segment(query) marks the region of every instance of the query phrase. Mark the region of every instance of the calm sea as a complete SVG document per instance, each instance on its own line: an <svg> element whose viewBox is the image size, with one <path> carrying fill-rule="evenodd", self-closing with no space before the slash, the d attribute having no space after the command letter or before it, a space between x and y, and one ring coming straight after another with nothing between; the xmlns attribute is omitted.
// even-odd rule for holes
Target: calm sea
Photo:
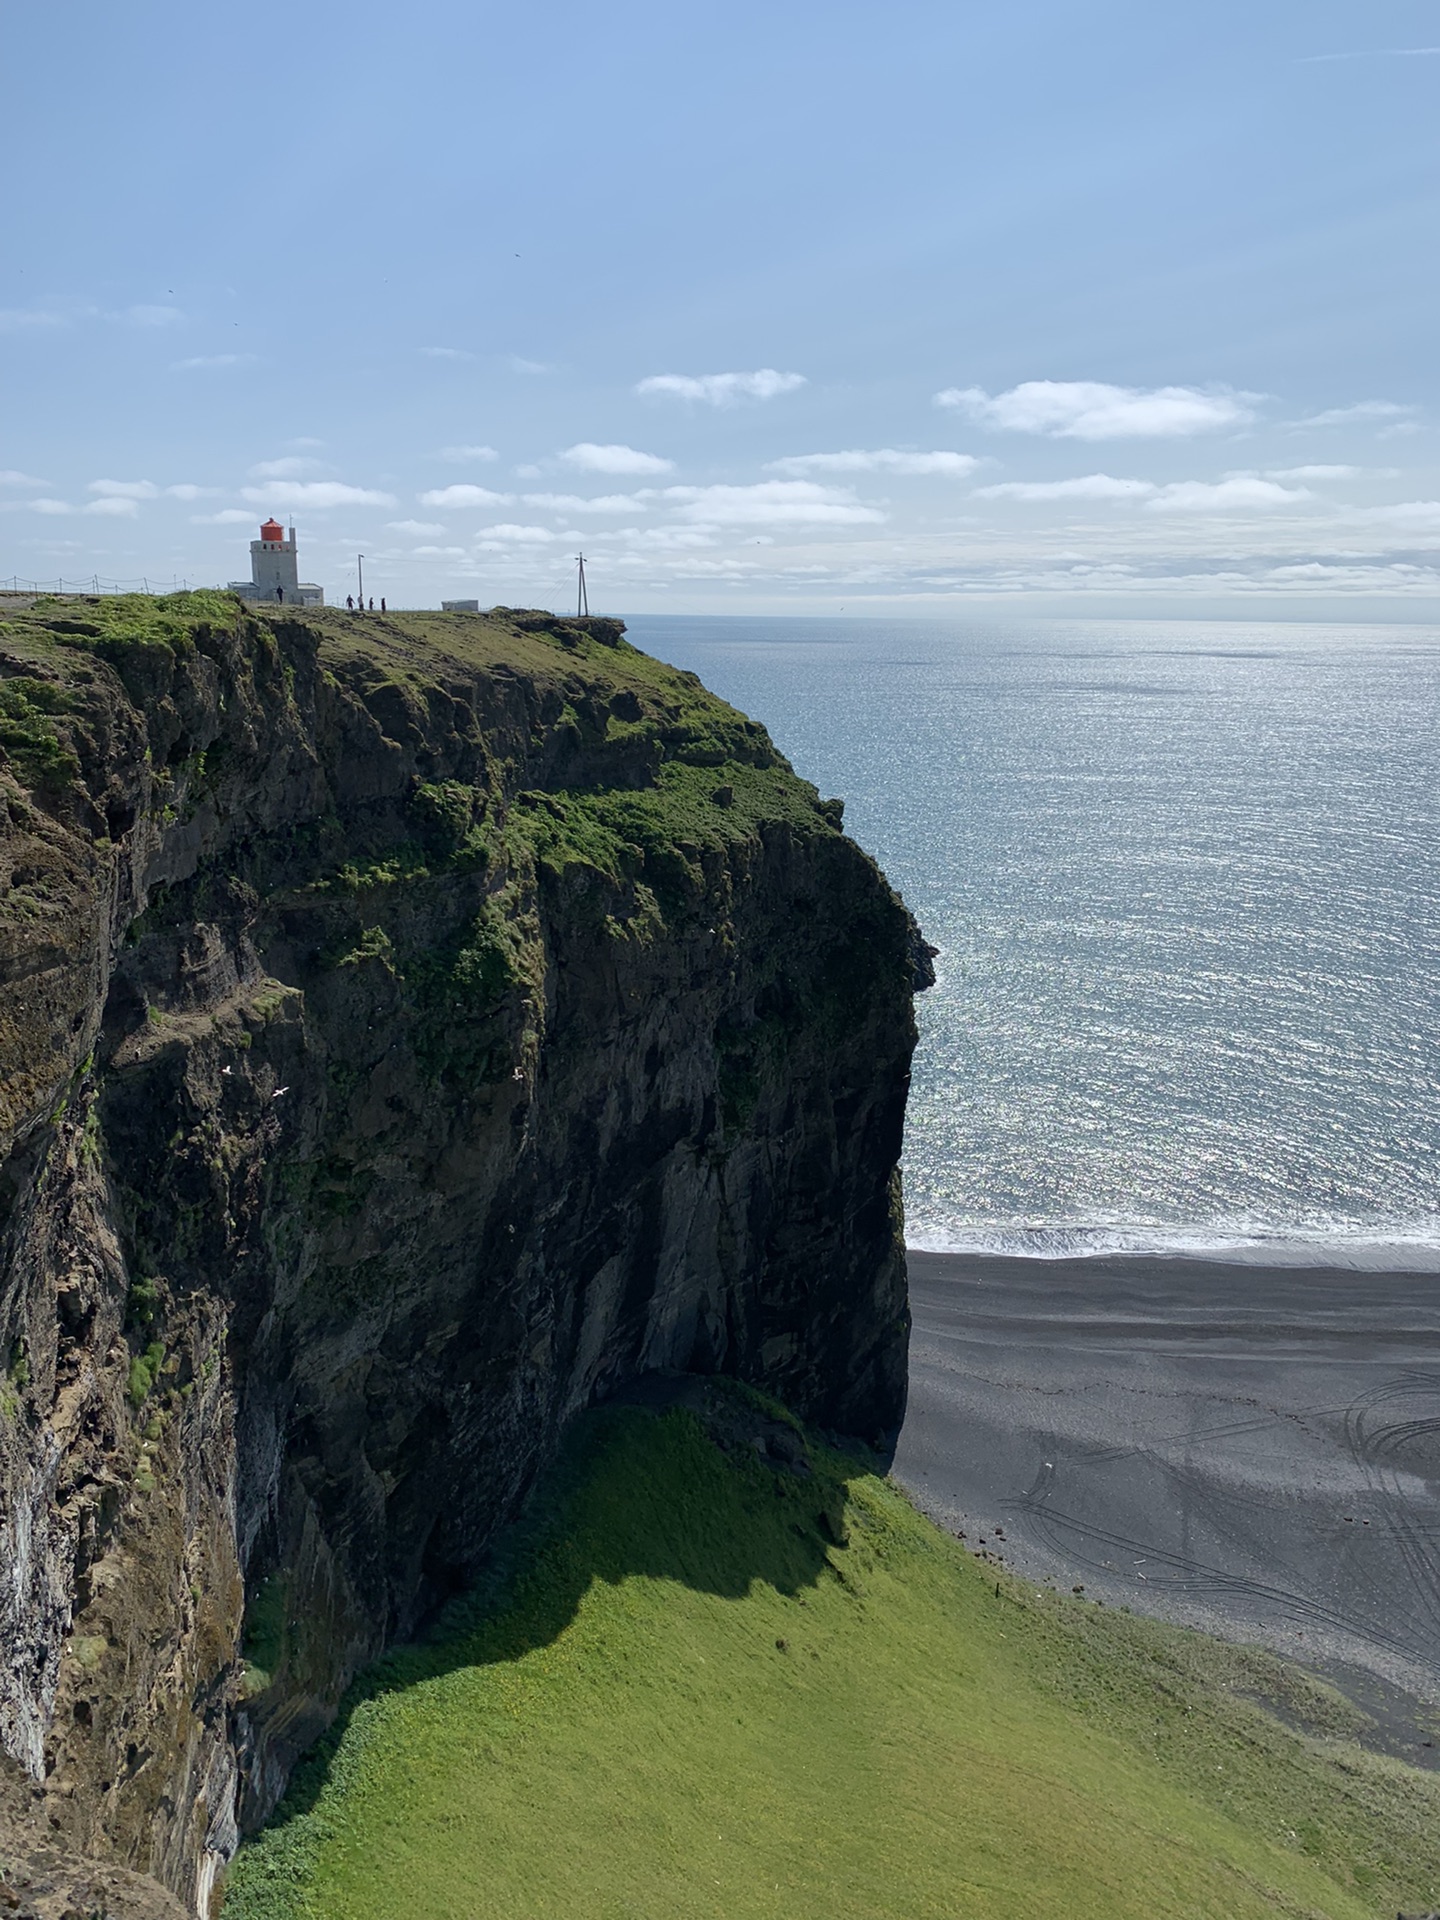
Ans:
<svg viewBox="0 0 1440 1920"><path fill-rule="evenodd" d="M647 616L631 621L632 636L761 720L804 775L845 800L847 829L878 859L940 951L937 986L923 998L904 1167L911 1245L1055 1255L1128 1249L1440 1269L1440 632L1433 628L1177 622L970 623Z"/></svg>

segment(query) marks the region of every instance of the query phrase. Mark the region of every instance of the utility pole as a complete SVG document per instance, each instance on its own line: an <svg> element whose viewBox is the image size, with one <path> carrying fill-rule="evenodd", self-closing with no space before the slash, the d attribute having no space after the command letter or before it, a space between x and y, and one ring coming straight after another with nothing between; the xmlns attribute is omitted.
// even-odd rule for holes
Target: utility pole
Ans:
<svg viewBox="0 0 1440 1920"><path fill-rule="evenodd" d="M583 553L577 555L578 577L577 608L577 617L588 617L588 599L585 574L585 559Z"/></svg>
<svg viewBox="0 0 1440 1920"><path fill-rule="evenodd" d="M363 565L363 554L357 554L357 571L359 586L359 610L364 612Z"/></svg>

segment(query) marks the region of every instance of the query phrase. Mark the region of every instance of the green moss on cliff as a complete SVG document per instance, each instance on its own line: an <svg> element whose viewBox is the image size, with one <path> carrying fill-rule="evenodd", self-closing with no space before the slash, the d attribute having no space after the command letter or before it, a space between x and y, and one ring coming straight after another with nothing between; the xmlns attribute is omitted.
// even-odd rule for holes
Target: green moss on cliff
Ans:
<svg viewBox="0 0 1440 1920"><path fill-rule="evenodd" d="M0 748L27 785L55 784L73 777L80 767L74 752L58 738L52 717L68 711L73 703L65 690L50 682L19 675L0 682Z"/></svg>
<svg viewBox="0 0 1440 1920"><path fill-rule="evenodd" d="M1440 1782L1354 1748L1293 1735L1241 1697L1248 1690L1276 1691L1301 1718L1326 1703L1281 1663L1034 1589L981 1563L909 1507L897 1489L816 1448L813 1479L768 1470L743 1443L725 1458L691 1414L630 1412L591 1429L576 1482L533 1535L504 1604L461 1608L440 1641L391 1655L353 1696L343 1728L301 1772L290 1804L234 1867L225 1920L388 1920L400 1912L447 1920L703 1915L718 1920L996 1920L1063 1913L1084 1920L1269 1920L1277 1913L1350 1920L1431 1902L1440 1888Z"/></svg>
<svg viewBox="0 0 1440 1920"><path fill-rule="evenodd" d="M182 595L159 600L41 602L4 624L0 671L35 758L0 760L0 1129L23 1140L0 1199L35 1250L10 1276L0 1355L30 1326L56 1331L0 1389L12 1483L100 1489L37 1540L28 1586L57 1632L89 1554L104 1553L107 1575L77 1593L76 1640L112 1648L75 1714L66 1659L47 1736L54 1788L87 1834L183 1877L216 1813L194 1782L228 1778L242 1540L256 1611L244 1735L248 1794L265 1800L373 1648L466 1579L594 1386L656 1362L714 1365L775 1386L830 1427L879 1436L893 1428L903 1396L903 1264L886 1192L898 1149L912 1026L904 908L757 726L604 624L533 615L367 617ZM848 1031L803 1033L796 1014L848 950L869 999ZM724 1030L746 1061L745 1097L722 1125L715 1035ZM277 1653L263 1626L277 1567L289 1594Z"/></svg>

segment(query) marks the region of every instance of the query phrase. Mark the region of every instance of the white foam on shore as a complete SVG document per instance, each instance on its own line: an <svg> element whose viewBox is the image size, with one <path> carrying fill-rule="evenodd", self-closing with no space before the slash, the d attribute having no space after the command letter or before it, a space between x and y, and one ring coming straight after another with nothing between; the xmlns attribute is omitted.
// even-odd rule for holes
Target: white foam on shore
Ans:
<svg viewBox="0 0 1440 1920"><path fill-rule="evenodd" d="M1186 1228L1127 1223L1045 1226L1004 1223L937 1225L919 1221L907 1229L907 1248L918 1251L1048 1260L1135 1257L1205 1260L1232 1264L1304 1268L1338 1268L1372 1272L1440 1273L1440 1221L1390 1230L1373 1228L1271 1229L1246 1226Z"/></svg>

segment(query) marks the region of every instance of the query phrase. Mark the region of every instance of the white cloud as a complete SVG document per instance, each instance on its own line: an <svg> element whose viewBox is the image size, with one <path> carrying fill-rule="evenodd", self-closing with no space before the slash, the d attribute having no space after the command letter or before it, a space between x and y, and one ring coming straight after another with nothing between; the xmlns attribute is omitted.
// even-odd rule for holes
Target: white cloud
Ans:
<svg viewBox="0 0 1440 1920"><path fill-rule="evenodd" d="M675 464L668 459L633 449L625 445L581 442L561 451L558 457L566 463L583 470L618 475L638 475L659 474L672 471Z"/></svg>
<svg viewBox="0 0 1440 1920"><path fill-rule="evenodd" d="M98 479L88 484L87 491L104 496L127 499L134 501L157 498L161 490L149 480L130 481L118 481L107 479Z"/></svg>
<svg viewBox="0 0 1440 1920"><path fill-rule="evenodd" d="M497 451L488 445L467 445L446 446L439 450L439 457L450 462L465 464L493 462L499 458Z"/></svg>
<svg viewBox="0 0 1440 1920"><path fill-rule="evenodd" d="M551 372L552 368L548 363L544 363L516 355L509 355L508 363L512 370L524 374L537 375Z"/></svg>
<svg viewBox="0 0 1440 1920"><path fill-rule="evenodd" d="M468 557L467 551L464 547L452 546L422 545L411 550L416 556L431 557L441 557L455 559L463 559Z"/></svg>
<svg viewBox="0 0 1440 1920"><path fill-rule="evenodd" d="M188 357L171 363L172 370L191 370L214 369L253 364L257 358L255 353L226 353Z"/></svg>
<svg viewBox="0 0 1440 1920"><path fill-rule="evenodd" d="M623 494L585 497L567 494L535 493L521 496L524 504L556 512L612 514L646 510L646 496Z"/></svg>
<svg viewBox="0 0 1440 1920"><path fill-rule="evenodd" d="M329 481L304 482L294 481L279 481L265 488L254 487L240 489L242 498L268 508L301 506L319 510L340 506L394 506L398 503L390 493Z"/></svg>
<svg viewBox="0 0 1440 1920"><path fill-rule="evenodd" d="M1257 395L1169 386L1151 390L1118 387L1098 382L1030 381L993 397L980 388L947 389L933 396L937 405L957 409L992 429L1098 441L1123 438L1178 437L1244 425L1253 420Z"/></svg>
<svg viewBox="0 0 1440 1920"><path fill-rule="evenodd" d="M887 448L872 450L849 450L784 457L767 463L769 470L800 476L812 472L885 472L901 475L936 475L959 478L970 474L980 463L974 456L951 451L907 452Z"/></svg>
<svg viewBox="0 0 1440 1920"><path fill-rule="evenodd" d="M1377 473L1384 477L1393 477L1393 470L1377 470L1342 464L1306 464L1283 469L1267 470L1265 477L1274 480L1323 480L1355 477L1368 472Z"/></svg>
<svg viewBox="0 0 1440 1920"><path fill-rule="evenodd" d="M248 477L264 480L289 479L320 470L324 464L310 455L290 455L278 459L256 463L247 469Z"/></svg>
<svg viewBox="0 0 1440 1920"><path fill-rule="evenodd" d="M248 509L228 508L211 514L191 516L191 525L222 525L255 524L255 514Z"/></svg>
<svg viewBox="0 0 1440 1920"><path fill-rule="evenodd" d="M1305 488L1286 489L1273 481L1255 476L1235 475L1214 483L1194 481L1173 483L1160 489L1146 504L1151 511L1194 511L1205 512L1253 508L1267 509L1292 505L1314 498Z"/></svg>
<svg viewBox="0 0 1440 1920"><path fill-rule="evenodd" d="M0 309L0 333L17 332L67 326L69 322L66 316L57 312L35 309Z"/></svg>
<svg viewBox="0 0 1440 1920"><path fill-rule="evenodd" d="M638 382L634 392L642 396L666 396L722 407L735 404L745 399L766 400L795 390L806 383L806 377L797 373L764 368L747 372L729 372L696 376L669 374L648 377Z"/></svg>
<svg viewBox="0 0 1440 1920"><path fill-rule="evenodd" d="M450 361L469 361L475 357L471 352L444 346L428 346L418 349L422 355L435 359Z"/></svg>
<svg viewBox="0 0 1440 1920"><path fill-rule="evenodd" d="M1370 59L1426 57L1440 55L1440 47L1427 46L1423 47L1385 48L1328 53L1297 57L1297 64L1311 64Z"/></svg>
<svg viewBox="0 0 1440 1920"><path fill-rule="evenodd" d="M483 542L526 545L540 545L573 538L573 534L556 532L541 527L506 523L502 523L478 529L475 538Z"/></svg>
<svg viewBox="0 0 1440 1920"><path fill-rule="evenodd" d="M18 470L0 470L0 485L7 485L31 487L36 486L47 486L53 483L28 475Z"/></svg>
<svg viewBox="0 0 1440 1920"><path fill-rule="evenodd" d="M1383 521L1413 531L1440 531L1440 501L1411 501L1366 510L1362 510L1367 518Z"/></svg>
<svg viewBox="0 0 1440 1920"><path fill-rule="evenodd" d="M1002 482L976 490L975 497L993 499L1011 499L1034 502L1070 499L1145 499L1157 492L1153 483L1135 479L1116 478L1101 472L1089 475L1051 482Z"/></svg>
<svg viewBox="0 0 1440 1920"><path fill-rule="evenodd" d="M1322 427L1382 421L1389 422L1403 420L1414 412L1413 407L1383 400L1368 400L1342 407L1327 409L1301 419L1293 424L1300 428Z"/></svg>
<svg viewBox="0 0 1440 1920"><path fill-rule="evenodd" d="M220 493L219 489L187 483L168 485L163 491L167 496L189 502L204 498L213 497Z"/></svg>
<svg viewBox="0 0 1440 1920"><path fill-rule="evenodd" d="M679 526L618 529L615 537L626 540L631 546L649 551L686 550L714 546L716 542L714 534L701 527Z"/></svg>
<svg viewBox="0 0 1440 1920"><path fill-rule="evenodd" d="M139 304L131 306L113 317L133 326L150 329L163 329L182 324L187 316L179 309L164 305Z"/></svg>
<svg viewBox="0 0 1440 1920"><path fill-rule="evenodd" d="M454 508L480 506L495 506L512 503L513 495L494 491L472 484L462 483L422 492L418 497L422 505L438 508Z"/></svg>
<svg viewBox="0 0 1440 1920"><path fill-rule="evenodd" d="M29 502L31 510L50 517L67 516L79 512L89 515L112 517L134 517L138 512L137 500L132 494L104 495L79 508L59 499L44 497Z"/></svg>
<svg viewBox="0 0 1440 1920"><path fill-rule="evenodd" d="M443 523L433 523L408 519L385 523L388 529L419 537L428 537L442 535L446 530Z"/></svg>
<svg viewBox="0 0 1440 1920"><path fill-rule="evenodd" d="M815 525L845 525L882 523L887 517L881 510L856 501L851 490L827 487L804 481L769 481L746 486L718 485L703 487L674 486L664 490L663 498L676 503L681 518L694 523L720 525L806 524Z"/></svg>

